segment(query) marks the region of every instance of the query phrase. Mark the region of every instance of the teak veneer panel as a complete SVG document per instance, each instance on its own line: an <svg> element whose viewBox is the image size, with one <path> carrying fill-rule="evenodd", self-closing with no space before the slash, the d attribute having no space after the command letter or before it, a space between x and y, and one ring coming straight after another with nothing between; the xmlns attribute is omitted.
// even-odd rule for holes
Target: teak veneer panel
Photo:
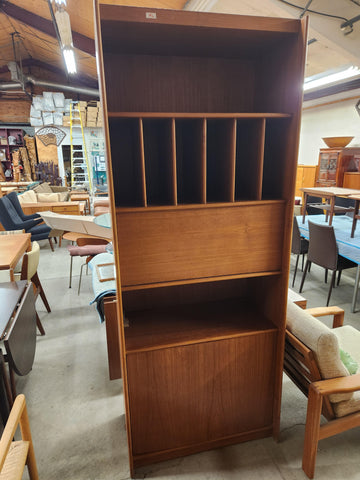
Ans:
<svg viewBox="0 0 360 480"><path fill-rule="evenodd" d="M138 285L195 278L224 276L255 272L279 271L281 267L283 232L284 202L260 203L253 205L249 204L245 207L224 206L210 205L188 208L184 207L126 210L117 209L116 213L121 269L121 281L124 286Z"/></svg>
<svg viewBox="0 0 360 480"><path fill-rule="evenodd" d="M131 405L131 423L133 455L137 455L204 443L233 436L272 425L272 418L274 383L274 365L276 333L267 331L261 334L147 352L128 354L126 362L129 381L129 397Z"/></svg>

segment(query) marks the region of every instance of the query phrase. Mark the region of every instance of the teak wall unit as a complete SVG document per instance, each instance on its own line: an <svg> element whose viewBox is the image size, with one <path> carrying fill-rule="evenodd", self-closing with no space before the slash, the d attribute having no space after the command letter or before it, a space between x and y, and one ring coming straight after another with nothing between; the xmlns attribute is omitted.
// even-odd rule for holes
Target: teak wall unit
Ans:
<svg viewBox="0 0 360 480"><path fill-rule="evenodd" d="M130 464L132 475L135 467L242 441L278 434L279 426L284 335L291 234L306 38L306 23L296 20L263 18L101 5L96 4L97 41L105 119L118 295L118 310ZM124 317L130 322L124 329Z"/></svg>

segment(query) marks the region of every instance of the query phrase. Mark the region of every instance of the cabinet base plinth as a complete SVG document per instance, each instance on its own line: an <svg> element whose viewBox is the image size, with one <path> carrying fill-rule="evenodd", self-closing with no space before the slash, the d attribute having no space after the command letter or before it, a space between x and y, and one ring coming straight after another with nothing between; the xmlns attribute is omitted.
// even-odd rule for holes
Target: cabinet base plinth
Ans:
<svg viewBox="0 0 360 480"><path fill-rule="evenodd" d="M149 453L141 455L133 455L133 466L136 468L176 458L190 455L204 451L210 450L226 446L253 440L268 437L273 435L273 426L268 426L263 428L246 432L236 435L201 443L178 448Z"/></svg>

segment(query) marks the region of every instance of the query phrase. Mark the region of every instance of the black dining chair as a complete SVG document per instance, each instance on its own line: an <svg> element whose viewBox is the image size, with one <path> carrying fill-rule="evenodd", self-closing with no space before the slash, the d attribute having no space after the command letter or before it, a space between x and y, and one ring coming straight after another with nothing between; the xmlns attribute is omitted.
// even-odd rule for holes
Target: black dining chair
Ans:
<svg viewBox="0 0 360 480"><path fill-rule="evenodd" d="M336 272L339 272L337 284L339 285L342 270L357 267L356 263L344 257L339 254L333 226L320 225L310 221L308 222L309 230L309 246L307 259L300 286L299 293L301 293L307 273L312 263L325 268L325 283L327 280L327 271L331 269L332 273L326 305L329 305L332 289L335 284Z"/></svg>
<svg viewBox="0 0 360 480"><path fill-rule="evenodd" d="M294 215L293 222L293 229L292 238L291 253L296 255L296 260L295 267L292 284L292 287L294 287L295 281L298 265L300 255L302 255L302 272L304 268L304 261L305 255L308 251L309 241L302 236L301 236L297 220Z"/></svg>

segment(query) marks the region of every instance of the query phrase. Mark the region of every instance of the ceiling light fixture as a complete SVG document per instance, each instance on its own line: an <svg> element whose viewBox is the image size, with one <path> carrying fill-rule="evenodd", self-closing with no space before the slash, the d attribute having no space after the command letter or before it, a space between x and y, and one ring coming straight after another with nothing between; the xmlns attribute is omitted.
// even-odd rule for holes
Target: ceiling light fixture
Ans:
<svg viewBox="0 0 360 480"><path fill-rule="evenodd" d="M66 64L67 70L69 74L75 74L77 71L75 57L73 48L64 48L63 51L64 59Z"/></svg>
<svg viewBox="0 0 360 480"><path fill-rule="evenodd" d="M65 64L68 74L74 74L77 72L75 56L75 52L73 47L72 32L69 14L65 11L66 4L66 0L53 0L56 8L55 13L51 4L51 0L48 0L50 10L57 35L58 41L61 48L62 53Z"/></svg>
<svg viewBox="0 0 360 480"><path fill-rule="evenodd" d="M326 73L306 78L303 87L304 91L312 90L323 86L338 83L344 80L360 76L360 71L359 67L355 66L351 66L338 71L324 72Z"/></svg>

